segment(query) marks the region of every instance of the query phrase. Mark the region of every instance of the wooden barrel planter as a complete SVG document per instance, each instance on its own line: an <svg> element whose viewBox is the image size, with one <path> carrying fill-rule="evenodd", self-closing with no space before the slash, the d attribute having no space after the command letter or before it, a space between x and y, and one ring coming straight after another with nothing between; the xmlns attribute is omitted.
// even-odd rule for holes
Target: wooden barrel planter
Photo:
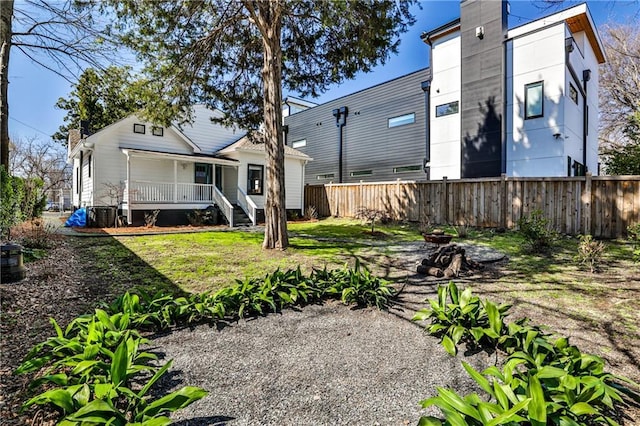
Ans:
<svg viewBox="0 0 640 426"><path fill-rule="evenodd" d="M26 277L26 269L23 264L23 249L21 245L10 243L2 244L0 248L1 252L0 271L1 269L1 279L2 283L13 282L20 281Z"/></svg>

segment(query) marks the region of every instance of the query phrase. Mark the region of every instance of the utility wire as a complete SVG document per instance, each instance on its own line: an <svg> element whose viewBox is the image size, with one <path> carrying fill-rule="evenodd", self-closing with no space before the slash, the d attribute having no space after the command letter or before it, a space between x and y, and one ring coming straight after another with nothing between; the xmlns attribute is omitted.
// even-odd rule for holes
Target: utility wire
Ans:
<svg viewBox="0 0 640 426"><path fill-rule="evenodd" d="M45 132L17 119L14 119L16 118L10 116L9 118L14 121L20 124L44 135L48 137L51 137L51 135L46 133Z"/></svg>

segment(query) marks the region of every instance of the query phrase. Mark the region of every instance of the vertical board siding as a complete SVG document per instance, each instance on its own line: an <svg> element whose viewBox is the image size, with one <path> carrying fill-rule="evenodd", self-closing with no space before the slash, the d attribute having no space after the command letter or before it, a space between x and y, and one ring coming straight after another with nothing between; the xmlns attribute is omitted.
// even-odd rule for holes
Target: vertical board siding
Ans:
<svg viewBox="0 0 640 426"><path fill-rule="evenodd" d="M467 225L474 227L515 229L520 219L540 210L554 229L564 234L574 235L588 233L595 237L608 238L626 237L626 227L640 222L640 176L604 177L587 176L566 178L495 178L448 180L424 182L394 182L312 185L305 186L305 207L314 206L320 216L353 217L359 208L364 207L383 211L393 219L407 221L427 221L433 224Z"/></svg>

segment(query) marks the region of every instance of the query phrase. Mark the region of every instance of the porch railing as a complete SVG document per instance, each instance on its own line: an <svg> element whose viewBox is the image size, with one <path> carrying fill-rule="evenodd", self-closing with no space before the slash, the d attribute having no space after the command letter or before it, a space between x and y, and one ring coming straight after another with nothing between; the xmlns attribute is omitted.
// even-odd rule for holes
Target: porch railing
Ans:
<svg viewBox="0 0 640 426"><path fill-rule="evenodd" d="M257 224L257 206L254 202L241 188L237 188L237 202L240 207L244 210L254 226Z"/></svg>
<svg viewBox="0 0 640 426"><path fill-rule="evenodd" d="M220 190L213 185L208 184L138 181L125 181L125 188L124 201L130 204L168 203L169 204L187 204L200 203L217 204L229 222L229 226L233 227L233 206Z"/></svg>
<svg viewBox="0 0 640 426"><path fill-rule="evenodd" d="M131 181L131 184L126 186L127 201L142 203L193 203L208 202L210 203L214 201L213 190L213 185L207 184L183 183L155 182L143 181Z"/></svg>
<svg viewBox="0 0 640 426"><path fill-rule="evenodd" d="M219 189L214 186L212 193L214 200L222 212L226 217L229 222L229 227L234 227L234 216L233 212L234 208L233 206L222 193Z"/></svg>

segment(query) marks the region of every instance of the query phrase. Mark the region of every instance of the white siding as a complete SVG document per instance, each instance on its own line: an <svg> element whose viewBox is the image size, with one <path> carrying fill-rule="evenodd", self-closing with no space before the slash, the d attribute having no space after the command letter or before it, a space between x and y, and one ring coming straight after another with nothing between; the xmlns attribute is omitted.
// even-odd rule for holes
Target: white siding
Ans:
<svg viewBox="0 0 640 426"><path fill-rule="evenodd" d="M112 138L118 141L116 146L130 148L180 154L193 154L194 150L188 143L179 137L175 131L170 128L164 128L164 136L156 136L152 134L152 124L143 122L135 117L129 117L111 128L106 129ZM133 128L136 123L145 125L145 134L134 133Z"/></svg>
<svg viewBox="0 0 640 426"><path fill-rule="evenodd" d="M562 137L556 139L555 134L564 135L564 127L566 75L564 42L565 36L565 24L561 23L514 39L507 43L507 67L509 72L507 82L507 174L511 176L566 176L566 158L564 152L564 142ZM543 117L525 120L524 115L525 93L525 84L544 81Z"/></svg>
<svg viewBox="0 0 640 426"><path fill-rule="evenodd" d="M431 130L430 135L431 157L431 179L438 180L445 176L452 179L460 178L461 160L460 121L460 112L446 116L436 117L436 106L456 101L460 102L461 74L461 58L460 33L456 32L435 41L432 48L432 79L430 97L430 122Z"/></svg>
<svg viewBox="0 0 640 426"><path fill-rule="evenodd" d="M287 209L303 209L303 184L304 162L295 158L285 157L285 196ZM265 194L268 177L265 164L266 158L264 152L252 152L243 151L233 153L233 157L240 161L237 178L237 184L246 194L247 188L247 180L248 164L265 165L264 186ZM264 209L265 196L250 195L259 209Z"/></svg>
<svg viewBox="0 0 640 426"><path fill-rule="evenodd" d="M232 128L226 128L221 125L210 122L212 117L221 117L222 113L217 110L212 110L203 105L196 105L194 108L194 121L190 124L185 124L181 126L183 133L201 149L203 154L211 154L227 146L241 138L245 132Z"/></svg>

